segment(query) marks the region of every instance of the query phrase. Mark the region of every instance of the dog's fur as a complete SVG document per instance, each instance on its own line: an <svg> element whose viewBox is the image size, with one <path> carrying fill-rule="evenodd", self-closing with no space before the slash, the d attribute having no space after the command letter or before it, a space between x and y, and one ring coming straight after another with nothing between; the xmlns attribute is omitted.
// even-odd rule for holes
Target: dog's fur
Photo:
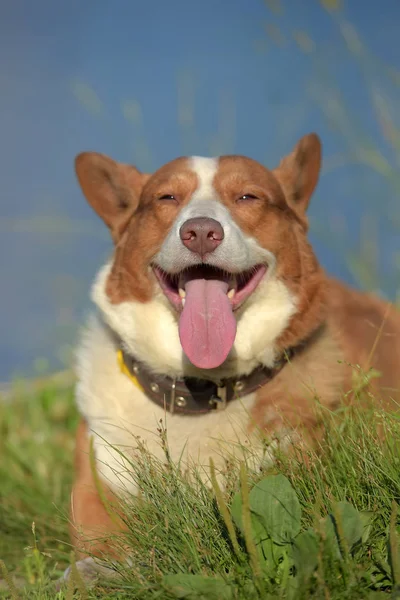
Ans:
<svg viewBox="0 0 400 600"><path fill-rule="evenodd" d="M107 549L86 540L120 527L109 516L98 493L89 460L89 435L93 435L94 452L98 472L108 495L136 490L127 462L122 459L118 449L134 459L139 437L154 455L163 455L157 432L160 420L166 419L169 448L173 460L183 455L205 465L211 455L217 464L222 459L217 449L223 442L239 444L250 438L257 448L260 430L279 431L284 425L311 430L315 425L314 398L332 409L352 387L353 364L367 370L373 366L382 376L371 380L371 391L386 403L399 401L400 319L394 308L377 298L354 291L325 275L308 243L306 210L320 174L321 151L318 136L311 134L301 139L294 149L273 171L243 156L226 156L216 159L193 157L174 160L150 176L97 153L83 153L76 158L76 172L85 197L109 228L115 245L113 256L99 272L91 296L99 311L86 326L78 353L77 403L83 419L77 432L76 479L72 494L72 532L78 556ZM269 270L249 298L236 310L237 334L231 353L219 368L204 371L192 365L184 355L178 334L178 313L165 296L151 267L155 264L168 273L177 273L193 263L193 253L182 245L178 232L185 219L201 216L212 217L222 223L225 239L207 260L229 272L244 271L262 262ZM165 415L165 411L147 398L120 369L116 361L117 339L122 340L125 350L140 359L152 372L173 377L191 376L219 381L222 377L238 377L248 374L260 364L271 368L285 349L302 346L289 363L255 394L230 402L225 410L199 416Z"/></svg>

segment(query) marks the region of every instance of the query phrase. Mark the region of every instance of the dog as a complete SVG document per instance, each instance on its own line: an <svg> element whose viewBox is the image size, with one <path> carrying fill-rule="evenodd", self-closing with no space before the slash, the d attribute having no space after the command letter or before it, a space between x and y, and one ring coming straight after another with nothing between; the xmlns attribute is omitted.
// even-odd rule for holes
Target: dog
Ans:
<svg viewBox="0 0 400 600"><path fill-rule="evenodd" d="M133 479L125 476L131 467L118 449L133 460L139 439L154 456L163 457L157 433L160 421L166 419L169 449L173 461L183 456L205 465L212 455L217 466L223 459L216 446L224 441L242 444L247 439L257 440L263 432L312 431L316 424L315 400L332 410L352 388L356 366L366 372L373 367L380 375L368 381L369 390L388 407L399 402L400 318L395 309L377 297L360 293L325 275L307 238L308 223L306 212L319 178L321 163L321 142L316 134L305 135L275 169L270 170L250 158L239 156L177 158L151 175L95 152L80 153L75 162L77 178L87 201L108 227L114 244L112 256L100 270L92 287L92 299L98 310L85 327L77 354L77 403L81 417L76 440L76 470L71 502L71 535L79 560L109 552L107 542L98 541L100 530L106 537L120 527L110 516L101 497L91 460L94 456L95 469L107 497L138 491Z"/></svg>

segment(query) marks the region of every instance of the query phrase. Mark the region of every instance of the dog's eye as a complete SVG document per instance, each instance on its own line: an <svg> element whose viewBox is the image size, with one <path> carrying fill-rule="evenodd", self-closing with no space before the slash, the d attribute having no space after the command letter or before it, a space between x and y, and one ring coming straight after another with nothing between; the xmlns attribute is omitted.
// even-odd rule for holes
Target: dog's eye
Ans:
<svg viewBox="0 0 400 600"><path fill-rule="evenodd" d="M244 194L238 198L238 202L242 201L253 200L257 200L258 198L256 195L252 194Z"/></svg>
<svg viewBox="0 0 400 600"><path fill-rule="evenodd" d="M158 199L161 200L168 200L175 201L176 199L176 197L174 195L170 194L165 194Z"/></svg>

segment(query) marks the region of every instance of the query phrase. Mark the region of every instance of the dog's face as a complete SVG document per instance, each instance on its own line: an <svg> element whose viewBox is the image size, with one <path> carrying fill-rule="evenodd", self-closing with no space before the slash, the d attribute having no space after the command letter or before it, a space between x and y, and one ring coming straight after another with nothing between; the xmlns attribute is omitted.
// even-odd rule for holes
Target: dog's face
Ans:
<svg viewBox="0 0 400 600"><path fill-rule="evenodd" d="M219 378L249 372L259 363L271 366L278 352L310 332L320 317L322 301L320 297L321 271L306 238L307 222L305 211L318 179L321 158L320 143L316 135L312 134L301 139L291 154L272 172L253 160L238 156L226 156L216 159L193 157L174 160L151 175L143 174L131 166L119 164L98 153L82 153L76 159L77 175L86 198L110 229L115 245L113 258L100 272L93 289L93 297L105 320L121 339L126 349L156 372L177 376L184 374Z"/></svg>

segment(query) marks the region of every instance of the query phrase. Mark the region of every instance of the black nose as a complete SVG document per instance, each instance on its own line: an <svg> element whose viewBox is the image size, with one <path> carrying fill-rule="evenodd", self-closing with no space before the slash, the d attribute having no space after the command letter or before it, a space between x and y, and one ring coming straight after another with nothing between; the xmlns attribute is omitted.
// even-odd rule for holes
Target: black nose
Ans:
<svg viewBox="0 0 400 600"><path fill-rule="evenodd" d="M194 217L184 222L180 229L180 237L184 245L191 251L197 254L203 259L205 255L212 252L217 248L224 238L224 232L221 224L214 219L206 217Z"/></svg>

